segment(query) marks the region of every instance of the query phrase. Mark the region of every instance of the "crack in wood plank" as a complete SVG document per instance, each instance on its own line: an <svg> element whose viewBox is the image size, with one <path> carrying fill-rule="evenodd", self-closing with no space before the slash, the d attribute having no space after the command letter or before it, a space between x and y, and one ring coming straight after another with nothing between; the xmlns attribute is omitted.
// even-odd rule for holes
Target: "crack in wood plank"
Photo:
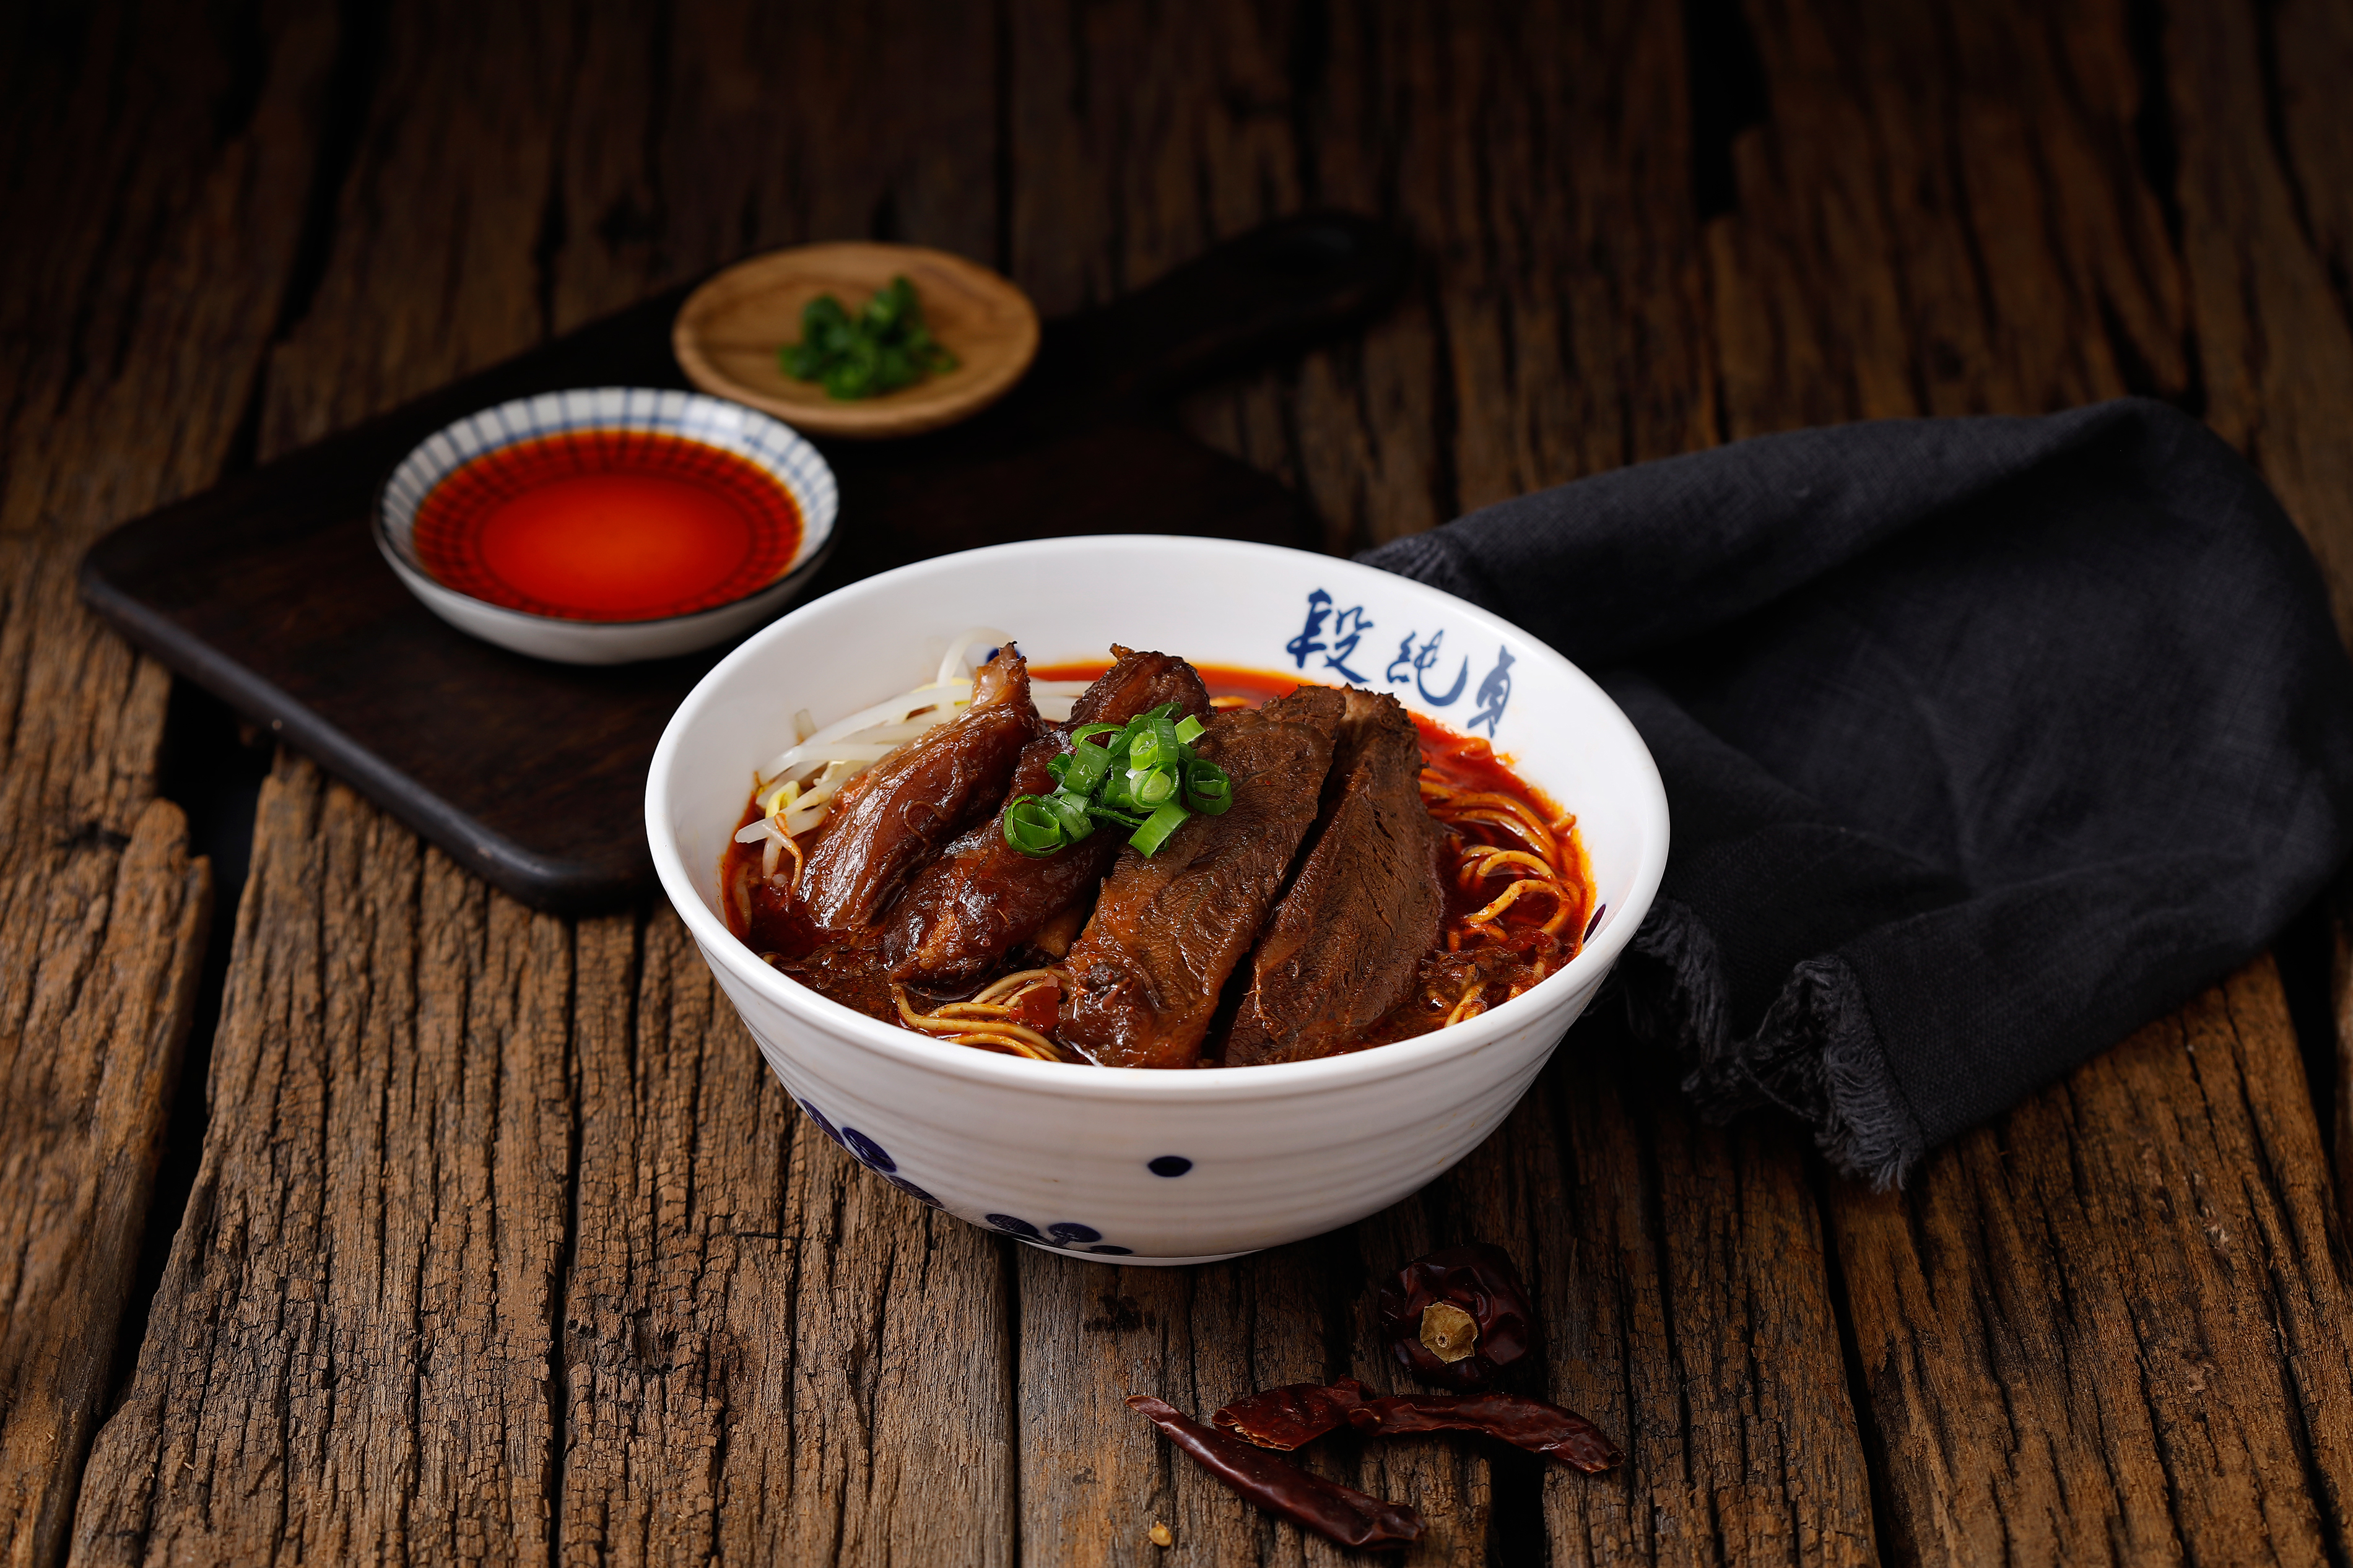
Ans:
<svg viewBox="0 0 2353 1568"><path fill-rule="evenodd" d="M0 137L0 180L11 211L0 321L0 1560L47 1564L62 1554L87 1446L100 1418L187 1031L213 898L207 865L190 858L183 814L154 795L168 680L78 605L72 575L79 550L112 521L190 490L216 475L233 441L232 410L252 377L289 258L310 152L303 133L332 31L304 21L259 40L195 12L143 19L113 12L45 16L21 7L0 21L11 89Z"/></svg>

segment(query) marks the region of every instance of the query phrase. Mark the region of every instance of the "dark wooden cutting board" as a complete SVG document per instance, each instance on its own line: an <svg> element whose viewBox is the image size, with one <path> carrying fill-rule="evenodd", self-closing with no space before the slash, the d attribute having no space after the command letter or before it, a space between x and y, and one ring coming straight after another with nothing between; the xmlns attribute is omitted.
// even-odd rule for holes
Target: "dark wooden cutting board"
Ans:
<svg viewBox="0 0 2353 1568"><path fill-rule="evenodd" d="M625 904L653 885L640 809L648 764L669 715L727 648L636 666L582 668L538 661L468 638L432 616L403 588L377 552L370 525L375 487L431 431L481 406L548 390L590 384L685 385L668 347L681 288L111 531L83 560L82 595L132 641L322 763L491 882L541 909L579 914ZM818 442L842 483L832 554L799 603L895 565L991 542L1083 533L1185 532L1318 548L1319 529L1295 495L1262 473L1192 440L1166 412L1166 397L1184 385L1358 323L1402 285L1409 256L1398 236L1362 217L1310 214L1230 240L1133 296L1047 325L1037 365L1008 399L967 423L927 436L883 443Z"/></svg>

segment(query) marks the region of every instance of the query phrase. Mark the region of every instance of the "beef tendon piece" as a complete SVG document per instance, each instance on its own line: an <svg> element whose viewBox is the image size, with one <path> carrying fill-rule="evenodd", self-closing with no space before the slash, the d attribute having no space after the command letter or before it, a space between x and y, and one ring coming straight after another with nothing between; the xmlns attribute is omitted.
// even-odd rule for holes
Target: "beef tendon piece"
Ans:
<svg viewBox="0 0 2353 1568"><path fill-rule="evenodd" d="M1040 721L1031 699L1026 660L1009 643L976 675L973 703L961 716L920 736L844 787L807 856L797 890L807 919L818 931L840 936L863 931L874 924L910 879L962 831L1002 803L1024 748L1037 737Z"/></svg>
<svg viewBox="0 0 2353 1568"><path fill-rule="evenodd" d="M1250 956L1250 981L1223 1053L1230 1067L1322 1058L1351 1044L1412 992L1419 962L1439 942L1445 904L1439 864L1441 832L1420 799L1420 740L1411 718L1395 698L1348 688L1332 767L1308 850Z"/></svg>
<svg viewBox="0 0 2353 1568"><path fill-rule="evenodd" d="M1064 962L1071 979L1061 1014L1060 1039L1103 1065L1176 1068L1195 1066L1227 980L1259 933L1316 811L1346 700L1335 689L1305 687L1261 709L1217 711L1196 747L1202 757L1222 766L1232 781L1232 807L1222 815L1188 819L1150 858L1123 847L1088 923Z"/></svg>
<svg viewBox="0 0 2353 1568"><path fill-rule="evenodd" d="M1120 724L1155 707L1175 702L1181 714L1206 719L1211 711L1208 694L1192 666L1168 654L1113 648L1118 661L1077 700L1068 729L1052 727L1022 752L1008 797L994 816L955 842L915 882L891 918L886 947L893 977L945 992L975 984L1055 916L1092 889L1113 866L1125 835L1103 829L1043 858L1025 855L1006 841L1001 816L1008 799L1051 793L1057 785L1046 763L1067 746L1067 732L1089 722Z"/></svg>

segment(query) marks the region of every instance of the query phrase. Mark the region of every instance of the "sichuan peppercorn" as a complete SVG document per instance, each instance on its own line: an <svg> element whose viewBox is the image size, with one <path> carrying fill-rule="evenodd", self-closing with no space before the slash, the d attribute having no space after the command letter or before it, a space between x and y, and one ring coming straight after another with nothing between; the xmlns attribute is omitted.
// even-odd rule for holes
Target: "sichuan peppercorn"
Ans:
<svg viewBox="0 0 2353 1568"><path fill-rule="evenodd" d="M1437 1251L1409 1263L1381 1289L1378 1306L1380 1330L1399 1363L1423 1381L1466 1393L1486 1388L1532 1348L1534 1320L1521 1279L1509 1257L1496 1247L1476 1244Z"/></svg>

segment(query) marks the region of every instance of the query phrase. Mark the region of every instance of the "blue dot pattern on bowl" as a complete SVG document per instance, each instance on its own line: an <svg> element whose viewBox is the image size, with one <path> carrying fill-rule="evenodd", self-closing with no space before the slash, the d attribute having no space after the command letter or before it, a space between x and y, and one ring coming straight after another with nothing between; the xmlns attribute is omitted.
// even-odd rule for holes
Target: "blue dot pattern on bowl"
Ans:
<svg viewBox="0 0 2353 1568"><path fill-rule="evenodd" d="M875 1142L855 1129L845 1126L840 1131L840 1142L861 1163L884 1174L895 1173L897 1166L885 1151Z"/></svg>
<svg viewBox="0 0 2353 1568"><path fill-rule="evenodd" d="M814 1124L839 1145L894 1186L933 1207L946 1208L934 1194L897 1173L896 1163L876 1141L852 1128L837 1129L813 1103L801 1099L797 1102Z"/></svg>
<svg viewBox="0 0 2353 1568"><path fill-rule="evenodd" d="M837 1128L812 1102L799 1099L800 1109L821 1131L891 1184L932 1207L946 1209L938 1198L898 1173L895 1162L875 1140L852 1127ZM985 1215L986 1222L1002 1232L1058 1248L1107 1256L1133 1256L1133 1249L1103 1242L1099 1229L1076 1221L1057 1221L1043 1230L1018 1216L994 1213ZM1153 1163L1153 1168L1166 1175L1181 1174L1192 1163L1178 1156L1165 1156ZM1160 1170L1161 1166L1174 1163L1174 1170Z"/></svg>
<svg viewBox="0 0 2353 1568"><path fill-rule="evenodd" d="M1188 1158L1179 1155L1169 1154L1157 1157L1147 1163L1147 1169L1155 1174L1166 1178L1173 1178L1184 1175L1193 1167L1193 1162Z"/></svg>
<svg viewBox="0 0 2353 1568"><path fill-rule="evenodd" d="M838 1145L842 1145L841 1137L830 1121L814 1104L805 1100L798 1100L797 1103L807 1117L828 1138Z"/></svg>
<svg viewBox="0 0 2353 1568"><path fill-rule="evenodd" d="M1003 1232L1040 1245L1074 1252L1108 1256L1134 1256L1133 1248L1102 1242L1102 1234L1095 1227L1073 1221L1054 1222L1042 1231L1029 1221L1009 1215L991 1214L985 1216L987 1223Z"/></svg>
<svg viewBox="0 0 2353 1568"><path fill-rule="evenodd" d="M931 1194L905 1178L896 1174L886 1174L882 1178L891 1184L923 1203L936 1208L945 1208L944 1205Z"/></svg>

